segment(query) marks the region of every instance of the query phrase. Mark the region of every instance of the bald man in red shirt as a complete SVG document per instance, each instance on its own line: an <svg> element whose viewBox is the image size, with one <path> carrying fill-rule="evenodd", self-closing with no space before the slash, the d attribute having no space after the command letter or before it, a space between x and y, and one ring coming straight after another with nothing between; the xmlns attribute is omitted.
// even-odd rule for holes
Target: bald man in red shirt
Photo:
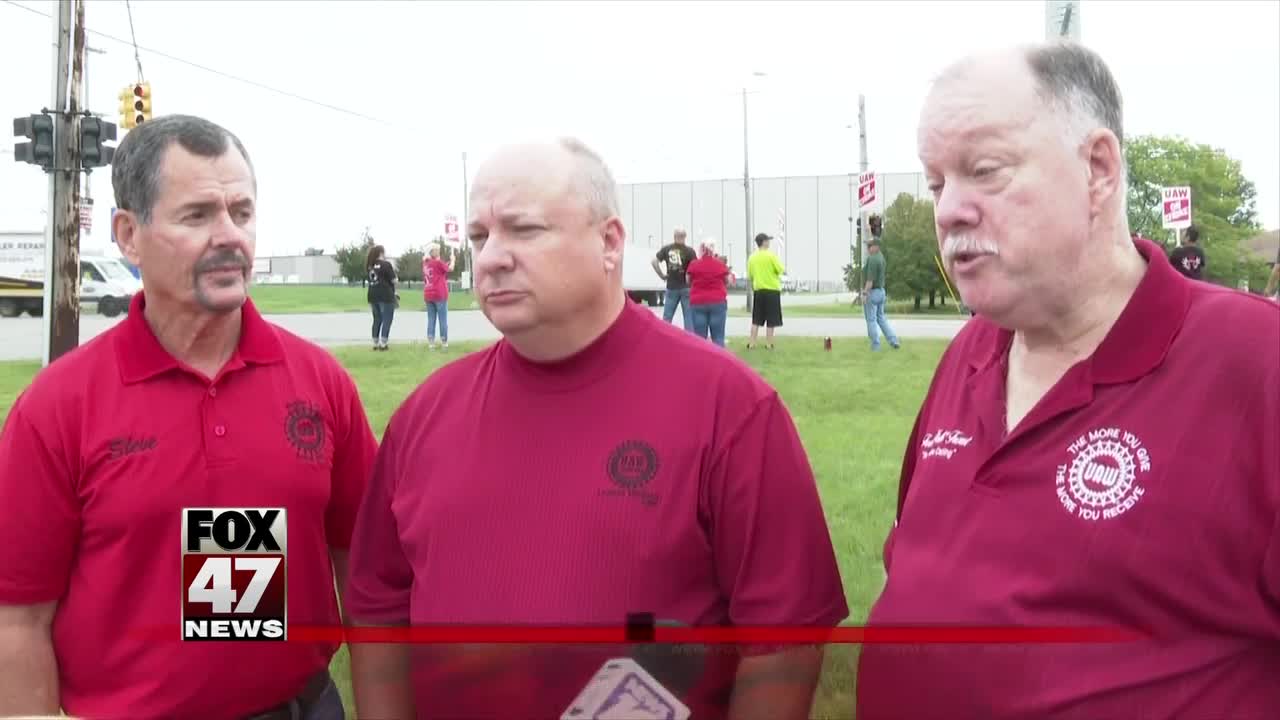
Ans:
<svg viewBox="0 0 1280 720"><path fill-rule="evenodd" d="M334 585L345 586L346 549L377 445L351 378L329 353L263 320L246 293L256 245L256 178L246 150L230 132L202 118L174 115L155 119L130 131L115 153L112 182L118 207L112 225L124 257L142 270L143 288L122 322L43 369L10 409L0 440L0 716L59 713L94 719L341 720L342 701L327 671L336 644L299 642L183 642L183 508L276 508L287 521L275 539L285 548L286 623L332 625L341 622Z"/></svg>
<svg viewBox="0 0 1280 720"><path fill-rule="evenodd" d="M1187 279L1174 270L1159 245L1130 235L1125 212L1126 183L1120 93L1104 61L1086 47L1065 43L977 56L954 66L940 77L923 107L918 148L935 200L939 248L965 302L978 312L947 349L921 409L904 458L897 520L884 548L887 582L869 617L871 626L1098 628L1129 632L1112 642L1006 645L865 645L859 658L857 720L967 720L1149 718L1260 720L1280 717L1280 308L1257 297Z"/></svg>
<svg viewBox="0 0 1280 720"><path fill-rule="evenodd" d="M499 343L438 370L400 407L388 425L353 540L348 612L360 624L621 626L633 613L690 626L833 626L848 615L843 589L814 477L792 420L776 391L740 360L626 301L621 276L626 232L618 216L615 183L600 157L575 141L505 148L483 166L475 179L468 230L475 252L476 290L483 312L504 335ZM421 646L411 655L405 647L355 644L352 649L354 686L361 718L559 718L605 659L627 652L623 648ZM724 718L807 719L823 656L814 648L721 648L699 659L700 672L674 678L670 667L648 666L701 719Z"/></svg>

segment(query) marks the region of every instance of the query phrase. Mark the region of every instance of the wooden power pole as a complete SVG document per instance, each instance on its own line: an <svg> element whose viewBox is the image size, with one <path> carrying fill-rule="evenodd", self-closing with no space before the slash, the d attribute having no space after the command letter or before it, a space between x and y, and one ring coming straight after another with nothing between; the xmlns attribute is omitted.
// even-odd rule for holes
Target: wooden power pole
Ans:
<svg viewBox="0 0 1280 720"><path fill-rule="evenodd" d="M62 0L58 3L57 54L54 82L55 152L54 169L49 173L50 193L50 232L46 239L45 314L46 338L44 360L46 365L78 347L80 304L79 294L80 186L81 159L80 114L80 93L85 51L84 0Z"/></svg>

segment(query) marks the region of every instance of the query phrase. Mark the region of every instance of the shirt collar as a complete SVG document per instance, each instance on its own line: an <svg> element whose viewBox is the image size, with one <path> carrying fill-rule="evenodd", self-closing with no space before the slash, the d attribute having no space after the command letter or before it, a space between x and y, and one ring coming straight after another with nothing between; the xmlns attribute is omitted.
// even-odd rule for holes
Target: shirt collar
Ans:
<svg viewBox="0 0 1280 720"><path fill-rule="evenodd" d="M145 291L135 294L131 301L128 314L115 335L114 344L122 381L126 384L141 382L155 376L184 366L161 345L145 318L144 312L146 303ZM269 364L282 361L284 357L283 346L273 327L263 319L251 300L247 297L241 309L241 328L239 342L231 360L223 371L247 364Z"/></svg>
<svg viewBox="0 0 1280 720"><path fill-rule="evenodd" d="M1147 268L1142 279L1118 319L1090 358L1090 377L1096 385L1129 382L1148 374L1162 363L1182 326L1191 298L1191 281L1182 276L1172 267L1161 246L1145 238L1133 239L1136 248L1146 261ZM1012 331L997 327L986 354L976 355L971 364L975 369L986 368L1001 361L1012 340Z"/></svg>

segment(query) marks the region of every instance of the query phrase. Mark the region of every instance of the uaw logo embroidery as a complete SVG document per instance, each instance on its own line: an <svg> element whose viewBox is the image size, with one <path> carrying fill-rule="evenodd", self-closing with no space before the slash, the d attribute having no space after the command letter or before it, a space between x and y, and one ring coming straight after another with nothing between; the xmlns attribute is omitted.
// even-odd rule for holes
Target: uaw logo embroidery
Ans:
<svg viewBox="0 0 1280 720"><path fill-rule="evenodd" d="M925 459L933 457L939 457L949 459L961 448L967 447L972 441L972 437L959 430L937 430L924 436L921 441L921 458Z"/></svg>
<svg viewBox="0 0 1280 720"><path fill-rule="evenodd" d="M621 444L612 451L607 463L607 474L616 487L602 490L602 495L613 496L630 496L638 498L645 506L656 505L659 496L645 488L656 474L659 466L657 454L650 444L640 441L629 441Z"/></svg>
<svg viewBox="0 0 1280 720"><path fill-rule="evenodd" d="M1099 428L1080 436L1067 449L1072 458L1069 463L1058 466L1056 472L1056 492L1061 505L1070 513L1079 518L1092 521L1109 520L1120 516L1135 506L1146 491L1137 479L1151 470L1151 460L1148 452L1137 437L1132 433L1115 428Z"/></svg>
<svg viewBox="0 0 1280 720"><path fill-rule="evenodd" d="M324 420L317 409L305 401L295 401L288 404L285 425L286 438L297 452L299 458L311 462L316 462L323 458L326 437Z"/></svg>

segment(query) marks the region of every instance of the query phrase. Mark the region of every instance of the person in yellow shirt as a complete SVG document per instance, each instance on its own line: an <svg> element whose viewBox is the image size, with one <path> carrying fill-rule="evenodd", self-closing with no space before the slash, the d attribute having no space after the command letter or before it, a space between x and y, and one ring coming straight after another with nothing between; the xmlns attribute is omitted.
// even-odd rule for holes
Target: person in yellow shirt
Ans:
<svg viewBox="0 0 1280 720"><path fill-rule="evenodd" d="M766 327L767 348L772 350L775 328L783 326L781 299L781 277L785 269L780 259L769 247L772 237L761 232L754 238L758 249L749 257L747 265L747 273L753 295L752 314L752 325L747 349L752 349L756 344L760 327Z"/></svg>

